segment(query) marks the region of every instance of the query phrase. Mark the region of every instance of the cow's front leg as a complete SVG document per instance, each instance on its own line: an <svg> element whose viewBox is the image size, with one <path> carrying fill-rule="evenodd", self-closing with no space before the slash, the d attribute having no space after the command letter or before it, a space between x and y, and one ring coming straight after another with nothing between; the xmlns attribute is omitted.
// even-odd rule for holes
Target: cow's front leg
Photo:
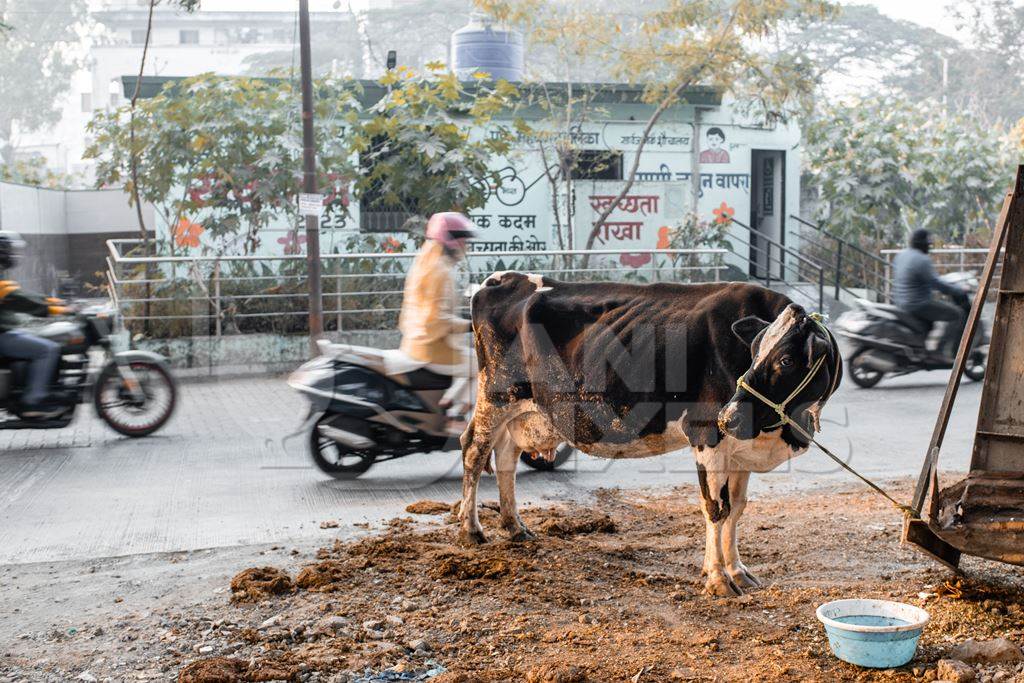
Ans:
<svg viewBox="0 0 1024 683"><path fill-rule="evenodd" d="M742 589L761 587L761 582L747 568L740 559L737 542L737 526L745 508L747 500L747 490L750 476L750 472L730 472L728 476L728 486L730 506L730 514L723 524L721 538L726 572L735 584Z"/></svg>
<svg viewBox="0 0 1024 683"><path fill-rule="evenodd" d="M701 496L701 508L706 522L706 540L703 572L706 576L705 590L708 594L727 597L741 595L742 591L732 579L726 570L725 555L723 544L723 527L730 514L730 507L728 473L724 468L724 462L719 462L719 457L705 449L705 457L701 457L698 463L698 474Z"/></svg>
<svg viewBox="0 0 1024 683"><path fill-rule="evenodd" d="M460 440L463 450L463 494L459 512L460 522L459 542L465 545L479 545L487 541L479 520L477 504L477 493L480 476L490 457L491 446L489 425L484 424L474 416Z"/></svg>
<svg viewBox="0 0 1024 683"><path fill-rule="evenodd" d="M499 493L500 514L502 528L508 532L511 541L518 542L535 540L536 536L529 530L518 514L515 493L516 471L519 459L520 451L506 430L501 430L505 432L502 438L496 439L495 450L496 476Z"/></svg>

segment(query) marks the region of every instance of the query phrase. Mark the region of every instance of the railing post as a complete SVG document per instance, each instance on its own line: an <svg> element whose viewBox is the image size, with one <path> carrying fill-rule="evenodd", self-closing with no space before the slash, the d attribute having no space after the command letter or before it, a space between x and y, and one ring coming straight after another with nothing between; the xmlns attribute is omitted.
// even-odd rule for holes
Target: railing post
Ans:
<svg viewBox="0 0 1024 683"><path fill-rule="evenodd" d="M340 255L336 255L334 272L336 281L337 302L336 325L336 331L340 334L343 330L343 311L342 280L341 274L342 264Z"/></svg>
<svg viewBox="0 0 1024 683"><path fill-rule="evenodd" d="M835 278L834 297L838 302L840 299L840 294L842 270L843 246L843 242L837 242L835 273Z"/></svg>
<svg viewBox="0 0 1024 683"><path fill-rule="evenodd" d="M819 267L818 270L819 275L818 279L819 301L819 310L824 310L824 286L825 288L824 279L824 274L825 272L823 268Z"/></svg>
<svg viewBox="0 0 1024 683"><path fill-rule="evenodd" d="M219 339L222 334L221 296L221 276L220 261L216 260L214 264L213 280L214 282L214 294L213 298L215 319L215 336Z"/></svg>
<svg viewBox="0 0 1024 683"><path fill-rule="evenodd" d="M766 241L766 247L765 252L766 256L765 267L765 271L766 287L770 288L772 280L772 273L771 252L773 244Z"/></svg>

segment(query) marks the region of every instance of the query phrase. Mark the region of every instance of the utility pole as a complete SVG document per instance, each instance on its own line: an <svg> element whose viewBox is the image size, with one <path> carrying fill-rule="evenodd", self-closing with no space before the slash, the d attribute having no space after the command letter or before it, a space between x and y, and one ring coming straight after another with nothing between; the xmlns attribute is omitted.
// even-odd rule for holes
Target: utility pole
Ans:
<svg viewBox="0 0 1024 683"><path fill-rule="evenodd" d="M323 336L323 322L321 268L319 237L319 213L322 209L322 199L319 195L317 186L313 118L313 104L310 26L308 0L299 0L299 17L303 142L303 193L307 197L300 197L299 208L305 219L309 297L309 330L311 354L318 355L317 341Z"/></svg>

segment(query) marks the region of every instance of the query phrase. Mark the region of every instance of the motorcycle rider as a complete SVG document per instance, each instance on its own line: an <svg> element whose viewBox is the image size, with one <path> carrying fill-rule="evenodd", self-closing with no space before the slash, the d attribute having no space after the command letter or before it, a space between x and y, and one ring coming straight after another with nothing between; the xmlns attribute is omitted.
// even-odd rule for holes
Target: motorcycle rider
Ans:
<svg viewBox="0 0 1024 683"><path fill-rule="evenodd" d="M966 311L969 307L969 298L963 290L940 279L928 254L933 244L932 233L925 228L912 231L908 247L899 253L894 260L894 303L908 313L930 323L944 321L948 323L937 350L938 360L951 363L958 347L966 320ZM935 289L948 295L956 302L956 306L931 297Z"/></svg>
<svg viewBox="0 0 1024 683"><path fill-rule="evenodd" d="M402 335L400 350L432 372L453 377L453 384L442 399L442 407L450 407L449 414L454 418L448 428L454 433L462 430L461 418L470 408L470 380L475 369L475 360L469 347L457 337L471 331L471 322L456 315L456 309L459 298L455 282L455 266L465 258L468 242L478 235L474 225L467 216L458 212L443 212L432 215L426 225L426 240L415 259L406 278L403 302L399 320L399 328Z"/></svg>
<svg viewBox="0 0 1024 683"><path fill-rule="evenodd" d="M60 345L50 340L39 337L18 328L20 321L17 314L26 314L38 317L65 314L68 309L58 300L24 292L14 280L0 280L0 356L29 361L27 379L22 401L21 418L45 418L57 416L66 409L50 396L50 382L55 375L60 358ZM15 267L24 248L24 242L17 233L10 231L0 231L0 270L9 271Z"/></svg>

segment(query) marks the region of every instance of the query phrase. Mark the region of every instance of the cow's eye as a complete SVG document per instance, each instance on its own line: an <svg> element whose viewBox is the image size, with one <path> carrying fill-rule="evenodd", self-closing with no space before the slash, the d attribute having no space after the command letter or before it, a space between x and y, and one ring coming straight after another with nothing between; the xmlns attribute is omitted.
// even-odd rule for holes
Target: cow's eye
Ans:
<svg viewBox="0 0 1024 683"><path fill-rule="evenodd" d="M781 358L779 362L780 366L786 368L793 366L793 360L791 356L787 355Z"/></svg>

